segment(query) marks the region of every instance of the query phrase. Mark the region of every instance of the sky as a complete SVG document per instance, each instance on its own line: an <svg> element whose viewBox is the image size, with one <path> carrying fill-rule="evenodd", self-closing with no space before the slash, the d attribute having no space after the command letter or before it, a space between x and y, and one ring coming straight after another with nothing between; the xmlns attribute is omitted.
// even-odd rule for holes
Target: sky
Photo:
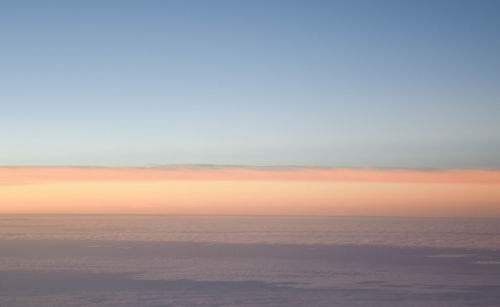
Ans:
<svg viewBox="0 0 500 307"><path fill-rule="evenodd" d="M148 168L44 167L2 167L0 171L0 214L18 213L95 214L143 214L292 215L363 216L443 216L466 217L500 217L500 171L490 170L398 170L376 169L308 168L250 168L204 167Z"/></svg>
<svg viewBox="0 0 500 307"><path fill-rule="evenodd" d="M500 1L471 1L277 1L39 1L0 1L0 213L122 213L354 215L500 216Z"/></svg>
<svg viewBox="0 0 500 307"><path fill-rule="evenodd" d="M422 168L500 168L500 162L500 3L495 1L41 1L6 0L0 2L0 166L153 166L199 164L215 165Z"/></svg>

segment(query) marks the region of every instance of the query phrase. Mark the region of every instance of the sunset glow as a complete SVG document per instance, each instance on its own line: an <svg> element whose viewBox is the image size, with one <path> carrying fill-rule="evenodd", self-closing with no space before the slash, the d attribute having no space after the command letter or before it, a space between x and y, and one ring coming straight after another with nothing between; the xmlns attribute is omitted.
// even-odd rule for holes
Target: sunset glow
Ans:
<svg viewBox="0 0 500 307"><path fill-rule="evenodd" d="M217 167L197 168L191 167L163 168L92 168L9 167L0 169L0 189L1 213L109 213L140 214L260 214L326 215L441 216L500 216L500 172L489 170L423 170L347 169L325 168L227 168Z"/></svg>

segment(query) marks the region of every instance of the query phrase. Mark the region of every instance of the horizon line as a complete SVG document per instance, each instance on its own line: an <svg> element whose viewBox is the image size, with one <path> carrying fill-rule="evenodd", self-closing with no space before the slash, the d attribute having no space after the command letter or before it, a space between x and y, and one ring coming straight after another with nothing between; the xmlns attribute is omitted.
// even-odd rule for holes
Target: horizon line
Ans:
<svg viewBox="0 0 500 307"><path fill-rule="evenodd" d="M500 171L500 167L403 167L381 166L358 166L308 165L304 164L298 165L274 165L230 164L189 163L187 164L164 164L142 165L70 165L45 165L41 164L11 165L0 165L0 169L5 168L77 168L75 169L84 168L109 169L118 168L141 169L234 169L267 170L306 169L325 169L332 170L341 169L364 170L403 170L426 171L455 170L473 170L496 171Z"/></svg>

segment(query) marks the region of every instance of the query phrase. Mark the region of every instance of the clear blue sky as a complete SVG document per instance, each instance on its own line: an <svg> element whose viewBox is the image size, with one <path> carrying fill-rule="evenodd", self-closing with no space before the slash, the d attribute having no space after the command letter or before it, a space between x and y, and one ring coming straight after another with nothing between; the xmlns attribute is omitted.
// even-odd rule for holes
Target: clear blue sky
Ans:
<svg viewBox="0 0 500 307"><path fill-rule="evenodd" d="M370 167L475 167L500 168L500 1L130 1L4 1L0 3L0 165L122 165L139 166L181 164L296 165Z"/></svg>

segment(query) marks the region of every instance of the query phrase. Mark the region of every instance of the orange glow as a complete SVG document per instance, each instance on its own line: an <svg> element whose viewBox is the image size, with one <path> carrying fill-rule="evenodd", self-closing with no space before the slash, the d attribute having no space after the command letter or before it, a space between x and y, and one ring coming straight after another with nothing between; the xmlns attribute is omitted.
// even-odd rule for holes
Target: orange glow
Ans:
<svg viewBox="0 0 500 307"><path fill-rule="evenodd" d="M218 167L196 168L182 167L160 168L94 167L0 167L0 183L4 182L73 181L107 181L111 180L122 181L182 181L203 180L212 181L216 180L233 181L263 180L268 181L332 181L349 182L356 181L379 182L473 183L500 183L500 171L492 170L457 169L429 170L379 169L361 168L357 169L339 168L310 168L302 167L280 168L246 168L240 167L226 168Z"/></svg>
<svg viewBox="0 0 500 307"><path fill-rule="evenodd" d="M285 214L330 215L475 216L500 216L500 172L491 170L444 170L428 171L404 170L309 168L270 169L226 168L69 168L5 167L0 169L0 213L137 213L170 214Z"/></svg>

